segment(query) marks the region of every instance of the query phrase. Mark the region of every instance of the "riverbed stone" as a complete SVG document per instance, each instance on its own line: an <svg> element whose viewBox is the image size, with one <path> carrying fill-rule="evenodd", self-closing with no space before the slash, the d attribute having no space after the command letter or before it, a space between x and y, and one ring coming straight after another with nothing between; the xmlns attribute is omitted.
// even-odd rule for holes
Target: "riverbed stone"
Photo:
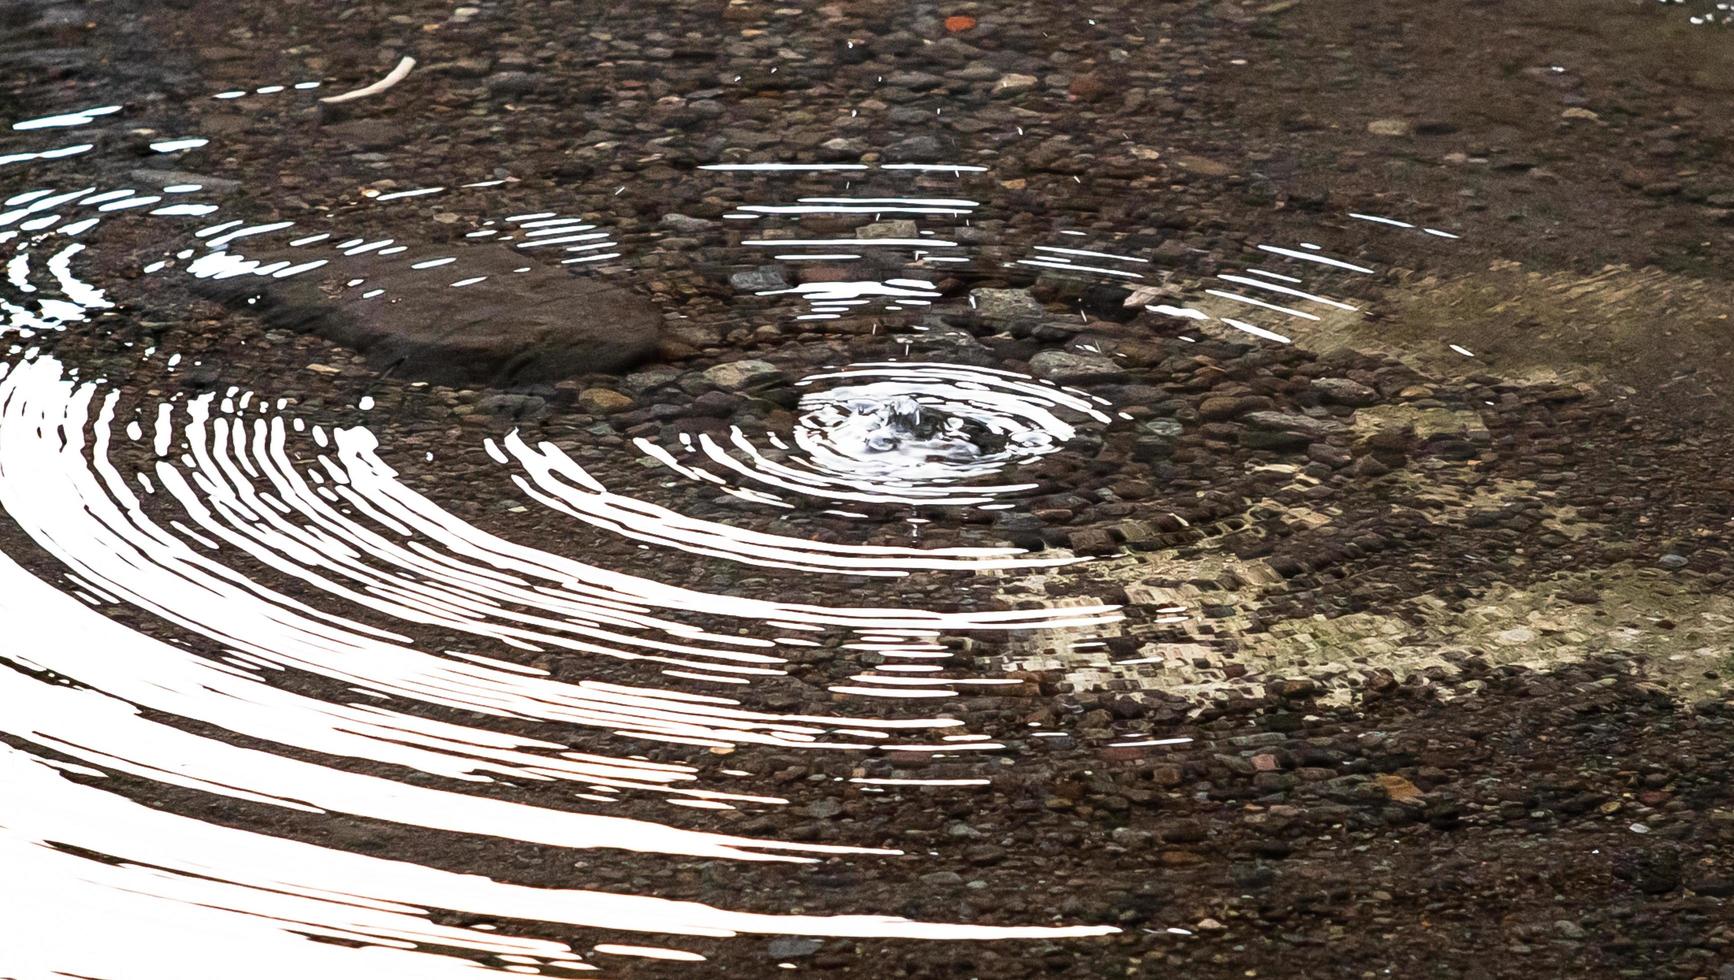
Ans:
<svg viewBox="0 0 1734 980"><path fill-rule="evenodd" d="M455 264L417 270L403 256L371 254L338 257L322 267L287 277L248 275L193 280L195 290L260 316L270 325L317 334L360 351L372 365L400 377L446 384L517 384L554 381L585 373L624 371L654 358L662 332L662 315L653 303L600 277L574 275L562 269L535 264L513 250L499 246L463 247ZM305 263L310 256L286 250L248 256L262 262Z"/></svg>
<svg viewBox="0 0 1734 980"><path fill-rule="evenodd" d="M767 383L782 377L782 372L774 365L762 360L747 359L719 364L705 370L702 375L708 382L725 391L738 391Z"/></svg>
<svg viewBox="0 0 1734 980"><path fill-rule="evenodd" d="M1030 359L1030 372L1037 377L1063 384L1099 380L1109 380L1121 377L1125 371L1111 359L1103 355L1068 351L1043 351Z"/></svg>

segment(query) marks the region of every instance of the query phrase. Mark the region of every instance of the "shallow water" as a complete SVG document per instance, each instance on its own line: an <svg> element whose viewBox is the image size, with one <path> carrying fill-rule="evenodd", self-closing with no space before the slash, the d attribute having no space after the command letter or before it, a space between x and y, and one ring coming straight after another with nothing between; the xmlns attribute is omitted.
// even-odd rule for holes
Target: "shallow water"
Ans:
<svg viewBox="0 0 1734 980"><path fill-rule="evenodd" d="M726 810L786 806L790 800L731 789L729 777L632 754L642 740L731 750L756 744L815 751L896 751L953 757L1005 748L949 718L911 710L886 718L761 712L693 685L741 685L784 672L782 650L820 645L876 652L881 666L831 687L842 696L928 700L1019 681L945 668L947 636L1113 623L1113 606L973 612L749 599L589 565L490 534L423 497L388 465L392 423L371 394L357 397L346 424L326 426L293 410L294 388L160 396L185 361L171 346L136 349L126 375L93 377L50 352L54 333L109 330L105 317L136 302L133 285L86 280L79 254L102 246L103 224L142 215L148 237L186 241L133 273L179 281L281 279L336 270L357 255L389 256L419 276L395 294L354 275L330 303L410 302L439 315L431 289L476 285L463 264L469 240L483 239L570 265L620 259L607 230L551 210L486 219L444 252L276 221L248 222L191 178L161 187L24 191L7 199L10 361L0 382L0 498L16 526L63 567L64 593L7 561L8 681L9 784L8 849L45 888L30 914L21 975L117 970L113 953L78 948L68 910L100 906L121 923L125 971L179 976L267 958L282 976L326 969L424 977L461 964L417 946L484 953L521 971L595 968L567 945L430 924L400 903L660 935L776 934L971 939L1089 936L1116 931L1097 924L974 926L884 916L757 916L686 903L581 891L531 891L156 814L62 777L118 772L269 805L553 845L742 860L814 861L813 855L899 852L707 834L663 823L494 799L472 787L516 779L570 783L569 799L613 805L623 793L662 794L670 804ZM907 508L1003 505L1033 485L997 482L1026 459L1063 451L1077 424L1109 425L1106 400L1006 370L898 361L841 366L801 379L800 415L791 431L703 435L667 449L641 438L635 451L682 477L757 504L867 517L841 508L864 502ZM608 533L722 560L811 571L882 575L1063 565L1080 559L1009 548L835 544L705 520L607 488L555 444L530 445L509 425L481 441L528 500ZM551 650L646 664L646 687L551 677L522 655ZM911 302L931 283L896 278L797 291L818 312L866 295ZM103 619L112 607L129 606L223 651L211 660ZM440 776L470 790L420 787L284 755L289 748ZM113 105L14 124L14 131L93 127L125 116ZM488 725L490 716L563 725L565 742L526 739ZM588 955L702 960L673 946L597 944ZM979 779L859 778L858 787L969 787ZM429 649L396 630L457 630L465 649ZM261 742L245 749L140 715L141 711ZM336 683L328 700L285 689L287 673ZM176 161L211 144L187 137L152 145ZM14 155L17 163L71 156L76 144ZM294 935L358 939L349 956ZM76 871L66 848L120 862ZM444 707L451 719L401 713L392 703ZM435 187L370 196L373 204L449 191ZM874 199L874 213L937 213Z"/></svg>
<svg viewBox="0 0 1734 980"><path fill-rule="evenodd" d="M1369 179L1346 150L1336 193L1265 199L1273 153L1241 175L1209 158L1262 152L1199 134L1227 121L1176 110L1174 146L1131 131L1158 97L1090 112L1125 135L1087 151L1042 128L1109 97L1114 83L1069 70L1081 42L1121 65L1172 40L1143 9L1066 11L1045 80L956 53L993 10L893 27L834 8L750 13L801 82L731 53L679 95L632 71L614 109L597 93L537 108L533 87L589 83L555 54L476 48L464 25L503 13L485 5L448 11L367 56L305 58L275 75L228 53L110 52L163 84L34 80L0 143L0 509L0 666L0 859L18 882L0 894L0 976L368 976L704 972L752 943L754 970L814 970L813 953L852 938L1006 950L994 976L1055 947L1158 965L1145 943L1197 939L1197 916L1076 904L1161 873L1135 816L1168 759L1262 745L1189 699L1278 685L1337 652L1292 624L1390 612L1333 665L1356 672L1416 639L1388 640L1454 601L1459 573L1421 551L1281 592L1287 566L1331 569L1393 546L1354 523L1332 557L1289 561L1280 543L1391 510L1430 524L1562 481L1513 470L1571 400L1620 403L1642 386L1581 373L1578 355L1485 326L1521 301L1446 310L1446 287L1555 272L1471 192L1404 180L1408 157ZM838 112L835 139L813 147L723 119L735 106L803 128L835 95L801 50L857 67L856 42L912 74L844 81L851 113L890 114L897 133L863 136ZM1181 32L1191 71L1232 72L1248 18L1198 14ZM572 31L570 44L684 51L701 43L637 25ZM1530 568L1521 546L1463 538L1461 567ZM1119 764L1138 768L1139 787L1081 811L1082 785ZM506 132L524 111L546 124L599 111L612 134ZM1427 130L1353 119L1358 147ZM475 75L480 57L503 105L466 108ZM1511 149L1468 141L1449 166L1478 168ZM613 295L654 305L664 333L645 332ZM1562 539L1579 540L1569 507L1542 493ZM930 115L979 120L924 143ZM1388 574L1380 600L1333 597ZM1685 4L1692 27L1716 28L1724 13ZM499 128L452 141L464 114ZM1536 85L1575 85L1566 68L1545 65ZM1272 98L1298 113L1304 99L1273 81ZM1449 635L1415 663L1451 662ZM226 35L244 50L273 26ZM1047 837L1014 826L1073 821ZM568 141L590 156L551 163Z"/></svg>

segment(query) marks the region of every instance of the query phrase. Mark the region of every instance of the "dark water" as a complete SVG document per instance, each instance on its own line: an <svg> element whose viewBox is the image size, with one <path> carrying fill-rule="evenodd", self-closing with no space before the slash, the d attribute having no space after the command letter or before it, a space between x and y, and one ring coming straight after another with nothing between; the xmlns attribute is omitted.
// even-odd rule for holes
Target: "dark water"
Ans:
<svg viewBox="0 0 1734 980"><path fill-rule="evenodd" d="M1263 190L1238 181L1195 243L1146 215L1174 203L1159 187L1127 209L1085 187L1105 153L1065 166L973 146L839 137L821 147L728 145L742 128L701 112L666 127L716 136L686 153L665 215L653 173L616 186L616 173L471 163L459 149L362 132L413 110L394 100L471 82L443 48L358 71L335 67L205 85L178 105L116 89L109 102L38 85L0 144L3 366L0 382L0 604L8 636L0 650L0 858L9 876L0 975L21 977L398 976L693 970L715 950L776 937L757 969L810 969L817 940L860 939L1098 950L1127 936L1193 937L1194 919L1106 917L1047 903L910 915L904 898L864 886L818 901L803 869L898 869L915 890L997 860L968 855L996 788L1057 746L1096 758L1158 760L1195 742L1187 712L1035 710L1076 691L1209 693L1245 675L1195 661L1276 641L1199 581L1279 582L1270 552L1233 537L1279 506L1306 528L1351 510L1312 488L1389 473L1389 447L1366 435L1396 417L1449 467L1490 454L1493 381L1463 381L1522 361L1450 312L1416 323L1387 312L1458 272L1508 262L1514 234L1490 211L1403 192L1400 172L1255 221ZM1021 74L906 55L900 91L953 88L938 107L1007 137L1097 95L1073 80L1068 103L1001 112ZM294 154L267 131L283 118L350 130L326 197L262 162ZM1339 358L1272 384L1215 390L1184 370L1246 378L1329 350ZM884 802L947 815L948 835L906 839ZM1138 539L1135 522L1167 534L1233 541L1199 558ZM605 874L499 866L517 844ZM1531 371L1502 391L1527 404L1563 382ZM1130 160L1191 159L1174 173L1215 174L1200 154L1177 147ZM1303 671L1292 644L1272 654L1267 679ZM1667 12L1713 28L1728 12L1687 4ZM906 40L850 28L840 51ZM1213 514L1221 470L1250 481ZM804 99L754 67L791 115ZM915 46L973 30L978 10ZM1102 10L1123 35L1145 13ZM757 885L746 901L727 883L737 867ZM679 47L666 34L611 42ZM1101 116L1134 127L1136 106Z"/></svg>

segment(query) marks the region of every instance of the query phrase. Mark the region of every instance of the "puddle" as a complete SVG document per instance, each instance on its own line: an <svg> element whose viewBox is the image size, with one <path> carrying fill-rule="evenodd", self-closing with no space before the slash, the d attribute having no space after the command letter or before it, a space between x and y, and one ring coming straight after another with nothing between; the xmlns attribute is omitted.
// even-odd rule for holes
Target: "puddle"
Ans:
<svg viewBox="0 0 1734 980"><path fill-rule="evenodd" d="M346 423L302 414L294 384L267 391L225 382L164 397L191 365L172 348L133 349L128 377L88 370L38 345L61 334L98 335L133 305L216 298L232 313L392 352L386 368L415 378L462 346L421 358L375 338L453 316L446 293L501 283L484 304L493 323L516 304L548 304L572 320L565 278L632 253L603 219L551 209L498 213L488 201L514 178L362 191L365 210L433 201L474 214L443 244L298 219L261 220L230 177L136 170L139 186L28 190L6 199L8 362L0 382L0 507L59 568L64 591L7 561L4 604L22 642L5 655L12 780L31 787L9 810L7 844L44 877L71 876L69 845L122 863L94 866L63 899L112 907L116 916L177 916L169 931L210 929L309 970L328 968L337 947L292 943L263 917L294 923L293 932L364 942L382 970L429 975L453 962L419 948L429 944L491 955L531 971L601 967L564 944L434 925L401 903L616 931L715 936L743 933L960 939L1076 938L1117 932L1108 923L965 925L870 915L759 915L642 896L525 888L149 812L67 776L114 772L273 807L573 849L756 862L902 854L895 848L809 844L681 829L678 814L659 820L606 814L640 794L689 811L775 810L795 802L699 764L649 761L633 747L652 743L730 754L762 748L958 759L1008 752L1006 743L930 706L1026 685L1010 665L957 660L956 641L972 635L1056 634L1085 649L1124 615L1108 601L959 609L852 601L847 592L760 599L583 561L487 530L430 498L391 464L393 424L373 394L356 395ZM908 530L904 543L854 543L747 519L707 520L663 503L681 495L614 489L578 460L595 454L500 426L476 439L522 499L584 533L740 567L893 579L1082 566L1093 556L1001 543L925 544L922 529L950 513L1013 516L1052 482L1022 476L1035 463L1060 464L1126 428L1132 403L1022 371L917 355L935 325L918 323L897 359L824 365L789 383L775 364L737 360L706 372L713 385L782 385L792 397L778 427L729 424L630 440L628 452L666 477L661 486L735 501L746 508L860 523L892 517ZM854 192L732 204L742 248L776 262L730 276L742 298L798 323L891 314L908 321L943 299L952 315L1001 317L938 279L997 267L1139 287L1156 273L1134 247L1060 234L1055 245L951 241L987 203L968 198ZM1214 296L1244 315L1316 321L1303 304L1356 312L1301 274L1376 271L1305 244L1257 246L1263 259L1297 275L1256 267L1146 309L1288 344L1276 331L1181 304ZM819 649L840 654L823 712L757 710L752 693ZM158 246L125 282L86 280L87 254L115 222ZM858 792L954 792L991 784L991 777L852 777ZM740 174L861 176L862 168L812 164L715 164L719 194ZM17 123L18 132L128 124L121 106L100 106ZM892 179L970 181L987 167L885 163L871 169ZM491 797L487 786L522 782L570 786L568 803L552 806ZM590 956L703 961L678 947L596 944ZM219 102L306 96L319 82L217 92ZM217 145L185 135L150 145L179 164ZM843 237L794 237L804 220L867 221ZM170 639L133 631L103 615L123 608L150 617ZM198 950L199 963L229 963L240 948L223 939ZM56 161L91 147L14 153L13 163ZM1183 745L1120 731L1105 748ZM380 775L309 761L307 753L368 764ZM250 749L184 728L250 739ZM1113 363L1095 346L1075 356ZM378 909L366 922L338 910Z"/></svg>
<svg viewBox="0 0 1734 980"><path fill-rule="evenodd" d="M1317 711L1352 708L1357 684L1491 661L1536 668L1631 648L1671 660L1695 691L1727 615L1671 577L1714 538L1715 503L1648 512L1630 536L1603 541L1639 505L1615 487L1627 461L1609 449L1652 418L1628 404L1718 391L1720 289L1679 272L1527 272L1501 250L1513 240L1466 188L1457 200L1408 193L1402 168L1452 152L1479 167L1508 147L1412 152L1354 192L1279 199L1267 172L1292 163L1125 132L1091 149L1051 130L1063 113L1110 107L1117 120L1197 117L1206 76L1247 61L1175 68L1176 88L1123 91L993 40L993 17L932 16L931 68L862 67L864 87L836 105L813 52L839 72L878 57L871 32L826 32L842 12L730 7L720 15L744 46L712 61L702 87L667 87L657 64L703 60L699 35L657 31L631 42L648 60L596 54L609 82L564 92L571 119L607 103L609 125L530 139L546 123L551 78L583 75L558 45L483 58L447 48L495 10L460 6L362 60L306 57L262 81L204 69L175 76L181 97L74 98L43 84L39 104L0 131L0 860L26 880L0 914L25 939L0 952L0 974L138 976L704 975L750 950L764 974L913 949L915 975L1008 975L1031 962L1149 969L1228 927L1132 890L1192 861L1190 843L1139 829L1186 800L1283 807L1249 790L1167 790L1249 742L1223 702L1327 687ZM1053 31L1131 58L1204 29L1187 19L1054 17ZM1597 569L1620 569L1622 617L1689 625L1661 640L1631 622L1606 625L1578 596ZM1637 341L1626 324L1677 301L1694 367ZM1359 140L1447 137L1444 121L1349 127ZM772 123L828 128L823 141L782 145ZM1728 23L1724 5L1679 4L1692 24ZM598 53L619 41L603 22L585 28Z"/></svg>

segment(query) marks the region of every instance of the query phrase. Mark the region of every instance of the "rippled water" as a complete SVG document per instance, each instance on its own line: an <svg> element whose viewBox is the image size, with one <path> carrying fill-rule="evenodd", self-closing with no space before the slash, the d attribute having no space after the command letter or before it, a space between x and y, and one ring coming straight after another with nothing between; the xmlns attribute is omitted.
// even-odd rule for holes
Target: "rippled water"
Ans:
<svg viewBox="0 0 1734 980"><path fill-rule="evenodd" d="M586 970L611 956L699 959L665 937L754 933L962 940L1085 937L1116 932L1110 923L1033 921L996 927L910 920L869 908L856 915L759 914L613 891L533 888L231 828L104 791L105 777L124 777L296 811L561 847L758 863L897 853L895 849L732 835L589 810L645 793L684 808L760 810L790 804L734 771L647 759L643 745L920 755L962 760L961 776L857 775L860 790L956 794L985 781L967 759L1007 748L927 705L1023 682L988 663L957 659L955 640L974 634L1110 630L1122 615L1111 603L969 609L856 603L846 591L763 599L581 559L493 532L443 505L394 467L394 422L369 393L323 416L302 411L298 391L176 380L199 363L171 347L126 341L123 359L85 366L57 348L56 334L105 335L116 321L211 283L239 283L224 298L245 313L256 282L323 276L328 304L404 303L437 320L443 292L545 268L609 262L625 255L604 222L549 210L485 216L447 246L269 218L171 170L221 150L199 136L151 142L165 162L136 186L43 186L10 194L0 215L9 357L0 380L0 507L59 570L45 580L0 557L0 605L12 630L3 685L6 865L41 884L23 908L23 973L180 975L269 961L296 976L323 970L423 977L470 971L433 947L482 955L515 972ZM797 380L787 427L729 424L664 440L637 435L624 450L666 477L662 494L612 488L583 464L584 447L532 440L508 423L481 440L500 473L521 496L502 502L568 517L573 541L595 533L717 561L827 575L1010 574L1087 562L1087 556L997 544L923 545L921 527L946 511L1016 512L1040 486L1023 469L1129 427L1130 416L1102 395L1017 372L912 351L894 360L830 364ZM718 194L740 173L835 175L838 194L735 203L744 249L764 252L760 271L734 277L755 315L805 320L918 311L942 296L933 279L994 260L944 236L983 205L965 198L850 194L860 167L716 165ZM1166 293L1143 306L1197 328L1286 344L1323 310L1357 310L1312 281L1313 272L1373 272L1306 242L1257 244L1251 265L1196 294L1211 313ZM873 663L828 684L838 702L819 714L747 708L733 692L787 674L791 653L819 648ZM96 151L82 135L130 121L112 104L16 122L11 180L34 183L32 167ZM1111 282L1144 282L1149 260L1065 232L1005 263ZM585 947L427 917L426 910L656 935L655 941ZM777 511L902 522L907 543L873 543L780 530ZM121 280L85 271L119 222L161 247ZM869 215L883 233L807 239L790 233L802 216ZM413 197L464 195L483 214L498 179L373 193L371 207ZM752 507L736 520L708 520L680 509L694 495L729 495ZM985 167L891 163L877 168L899 181L934 174L962 183ZM566 785L563 806L533 805L488 790L528 782ZM216 92L216 100L310 97L318 82ZM116 930L107 949L77 943L73 908ZM504 242L525 265L472 269L474 249ZM807 263L831 263L845 274L795 283ZM885 715L855 711L858 699L897 701ZM1413 229L1397 219L1352 215L1386 228ZM926 279L897 273L910 263L935 269ZM628 675L586 665L630 662Z"/></svg>
<svg viewBox="0 0 1734 980"><path fill-rule="evenodd" d="M720 217L675 232L731 256L728 268L703 270L734 335L800 338L783 353L667 367L652 340L632 335L572 358L616 357L640 420L614 427L603 381L563 387L519 362L463 376L465 348L368 347L379 316L450 341L467 302L505 302L547 337L594 283L649 289L659 273L640 242L529 171L367 187L340 213L319 213L229 164L224 136L121 102L55 106L11 123L1 150L0 501L9 526L1 559L0 868L32 885L0 905L15 944L0 955L5 976L470 976L479 970L552 975L705 958L687 944L795 936L1040 944L1113 941L1124 923L1068 913L923 917L865 899L845 914L682 899L629 873L458 871L404 844L425 838L486 865L506 842L559 852L563 868L772 867L756 880L791 883L801 867L872 869L897 859L937 872L957 863L925 839L792 831L791 815L910 797L952 816L1047 739L1091 740L1039 711L959 707L1040 686L1031 665L1064 654L1110 671L1160 659L1162 638L1224 642L1164 585L1112 580L1119 540L1040 534L1084 507L1066 494L1167 454L1183 423L1150 410L1170 393L1123 374L1134 355L1085 328L1124 322L1198 350L1196 362L1325 342L1369 315L1372 283L1425 250L1473 248L1473 234L1408 203L1332 206L1309 215L1321 239L1252 237L1196 274L1176 272L1147 241L1058 215L1027 241L985 236L976 222L1010 208L1018 176L959 159L763 160L730 148L695 166ZM420 77L410 57L381 77L261 79L204 96L225 109L356 104ZM1212 488L1169 485L1149 466L1149 483L1102 496L1121 516ZM1160 751L1190 740L1134 721L1087 748ZM1078 313L1076 330L1013 287L1039 278ZM449 413L438 397L494 391L496 411ZM1442 325L1427 354L1474 360L1478 353ZM1323 411L1275 417L1270 431L1343 424ZM982 337L1023 341L1037 351L1015 370ZM287 365L285 345L312 335L317 363ZM1304 488L1303 461L1265 463ZM438 204L434 222L392 208Z"/></svg>
<svg viewBox="0 0 1734 980"><path fill-rule="evenodd" d="M665 945L600 944L581 955L566 944L427 921L421 907L605 929L710 936L752 933L964 939L1083 936L1115 931L1096 924L974 926L862 916L764 915L610 892L533 889L228 828L129 802L79 778L112 773L297 810L558 846L757 862L891 851L716 834L377 776L307 757L361 760L477 786L516 780L567 782L573 799L610 805L623 793L662 793L671 804L714 809L777 807L788 800L729 788L728 777L634 755L634 743L956 754L1001 746L915 710L889 718L759 712L689 688L692 682L742 683L784 673L785 650L818 646L822 637L883 655L882 669L833 686L841 695L909 699L1018 681L942 669L944 635L1112 622L1112 607L970 612L746 599L583 563L484 531L421 494L388 464L392 428L361 395L351 424L310 422L279 392L224 388L163 398L154 388L188 367L178 351L135 347L128 377L95 376L38 345L56 331L104 331L104 313L132 302L135 286L83 279L80 254L102 246L102 224L136 217L154 238L186 241L138 270L143 276L199 280L278 280L332 270L345 279L332 303L412 301L437 316L437 298L412 291L472 287L463 244L443 251L231 214L193 180L143 188L42 188L10 195L0 222L9 255L4 308L12 355L0 380L0 506L61 567L64 591L1 558L0 600L12 630L5 690L6 865L42 888L9 922L34 938L8 964L37 973L185 975L269 960L287 976L322 970L422 977L469 969L422 946L481 952L516 972L593 969L589 957L703 958ZM1027 458L1060 450L1078 423L1107 424L1100 400L1005 371L896 362L845 366L809 377L793 430L701 436L670 448L639 438L637 451L682 478L775 507L989 504L1026 487L993 481ZM607 488L560 448L503 429L485 446L529 500L606 532L718 559L812 571L884 574L1065 564L1009 548L835 544L704 520ZM528 263L550 254L567 266L620 258L605 228L551 211L484 219L465 239L509 241ZM531 665L524 655L548 650L644 663L660 681L634 687ZM925 284L894 278L796 291L819 312L878 297L913 303ZM117 606L134 609L224 651L213 659L103 617ZM14 123L16 133L92 128L120 114L107 105ZM392 291L342 269L356 256L390 257L415 275ZM109 951L77 944L72 909L113 923ZM488 720L530 720L564 725L566 742L527 739ZM90 144L63 143L7 155L13 166L89 153ZM373 202L499 186L485 181L380 194ZM974 779L856 778L864 786L968 785ZM450 650L414 642L392 623L453 634ZM174 158L206 144L192 136L152 144ZM321 683L325 698L280 683L289 674ZM361 946L306 943L300 936L348 940ZM290 97L309 83L254 92Z"/></svg>

